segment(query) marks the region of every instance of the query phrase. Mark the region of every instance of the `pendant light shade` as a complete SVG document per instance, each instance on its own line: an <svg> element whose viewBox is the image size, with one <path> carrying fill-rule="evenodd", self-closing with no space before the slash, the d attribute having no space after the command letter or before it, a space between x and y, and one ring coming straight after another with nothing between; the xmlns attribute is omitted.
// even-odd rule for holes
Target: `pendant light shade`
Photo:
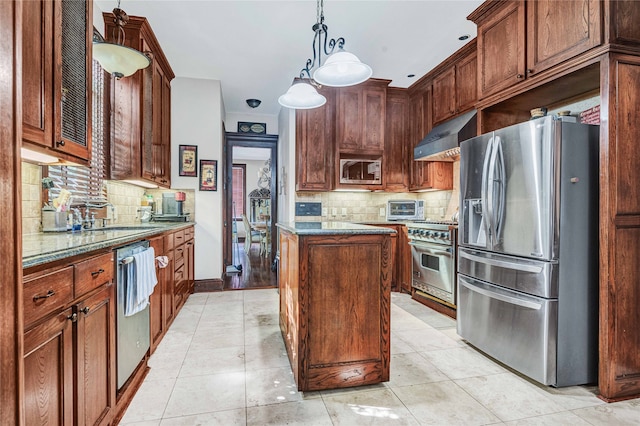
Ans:
<svg viewBox="0 0 640 426"><path fill-rule="evenodd" d="M112 10L115 25L113 37L113 42L106 42L102 36L95 30L93 36L93 56L100 64L102 68L118 79L132 75L137 71L145 68L149 66L151 61L148 55L132 48L125 46L125 34L124 27L127 23L129 18L125 11L120 8L120 0L118 0L117 7Z"/></svg>
<svg viewBox="0 0 640 426"><path fill-rule="evenodd" d="M355 85L363 82L370 78L372 74L372 69L367 65L361 62L356 55L345 51L339 51L329 56L322 66L314 71L313 78L318 84L336 87L342 87Z"/></svg>
<svg viewBox="0 0 640 426"><path fill-rule="evenodd" d="M326 99L315 90L314 86L319 88L323 85L337 87L352 86L363 82L372 76L372 69L367 65L363 63L353 54L343 50L345 42L343 37L329 39L327 26L324 22L323 0L316 0L317 6L316 22L312 27L314 34L313 45L313 57L308 59L305 66L301 71L299 77L308 81L300 87L301 83L295 84L283 95L279 99L279 103L283 106L295 109L307 109L314 108L324 105ZM323 55L327 57L323 65Z"/></svg>
<svg viewBox="0 0 640 426"><path fill-rule="evenodd" d="M105 42L93 42L93 56L100 64L104 70L113 75L118 79L130 76L140 69L143 69L150 65L151 62L149 58L137 50L117 44Z"/></svg>
<svg viewBox="0 0 640 426"><path fill-rule="evenodd" d="M295 109L310 109L320 107L326 103L326 99L323 95L319 94L314 87L307 83L297 83L292 85L284 95L280 96L278 100L279 104L285 107Z"/></svg>

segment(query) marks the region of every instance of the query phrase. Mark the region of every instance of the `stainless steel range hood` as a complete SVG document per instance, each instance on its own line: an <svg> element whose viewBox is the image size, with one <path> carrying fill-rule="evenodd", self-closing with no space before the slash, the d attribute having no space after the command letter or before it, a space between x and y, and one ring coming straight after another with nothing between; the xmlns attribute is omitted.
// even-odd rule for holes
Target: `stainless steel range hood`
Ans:
<svg viewBox="0 0 640 426"><path fill-rule="evenodd" d="M455 161L458 157L460 152L459 143L465 140L477 136L477 110L472 110L462 115L445 122L433 128L419 144L414 149L414 160L419 161Z"/></svg>

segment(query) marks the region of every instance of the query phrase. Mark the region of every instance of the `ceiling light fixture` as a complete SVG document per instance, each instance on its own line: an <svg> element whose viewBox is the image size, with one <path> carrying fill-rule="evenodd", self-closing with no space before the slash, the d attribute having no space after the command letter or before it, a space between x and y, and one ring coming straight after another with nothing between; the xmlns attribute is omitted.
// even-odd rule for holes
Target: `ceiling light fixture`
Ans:
<svg viewBox="0 0 640 426"><path fill-rule="evenodd" d="M279 103L283 106L295 109L307 109L319 107L326 103L326 98L318 93L315 87L327 86L338 87L352 86L366 81L372 74L371 68L359 60L356 55L343 50L345 42L343 37L336 39L329 39L327 31L328 27L324 23L323 0L317 0L317 22L311 27L315 34L313 41L313 58L307 59L305 67L301 71L299 77L304 81L295 84L283 95L279 99ZM328 57L323 65L322 61L323 55ZM334 53L336 46L339 50Z"/></svg>
<svg viewBox="0 0 640 426"><path fill-rule="evenodd" d="M249 99L246 99L246 102L249 107L254 108L258 107L261 103L261 100L253 98Z"/></svg>
<svg viewBox="0 0 640 426"><path fill-rule="evenodd" d="M124 46L125 38L125 34L124 27L127 23L129 19L128 15L120 8L120 0L118 0L117 7L113 9L114 21L115 25L113 37L115 43L107 42L104 39L97 31L94 31L93 38L93 56L100 64L102 68L118 79L132 75L137 71L145 68L150 65L151 61L148 55L132 48Z"/></svg>

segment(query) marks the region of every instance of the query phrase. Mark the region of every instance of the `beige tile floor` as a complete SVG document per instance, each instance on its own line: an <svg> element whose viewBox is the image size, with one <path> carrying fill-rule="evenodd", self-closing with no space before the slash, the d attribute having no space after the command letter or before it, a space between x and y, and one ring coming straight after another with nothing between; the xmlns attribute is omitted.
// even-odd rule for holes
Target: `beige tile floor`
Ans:
<svg viewBox="0 0 640 426"><path fill-rule="evenodd" d="M640 425L640 399L608 404L595 397L595 387L573 387L557 389L536 385L475 351L457 337L454 321L419 304L406 295L393 293L391 312L392 317L391 378L387 383L360 388L306 393L297 392L278 326L278 294L274 289L194 294L190 297L149 362L151 370L124 416L120 425L153 426L186 425L476 425L496 424L513 425Z"/></svg>

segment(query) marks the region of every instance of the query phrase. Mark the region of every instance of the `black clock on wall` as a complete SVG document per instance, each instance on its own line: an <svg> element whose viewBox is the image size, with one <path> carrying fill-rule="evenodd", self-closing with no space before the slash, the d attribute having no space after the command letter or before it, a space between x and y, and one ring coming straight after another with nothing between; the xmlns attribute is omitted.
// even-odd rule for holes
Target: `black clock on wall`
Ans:
<svg viewBox="0 0 640 426"><path fill-rule="evenodd" d="M238 132L241 133L264 134L266 134L266 123L244 122L238 122Z"/></svg>

